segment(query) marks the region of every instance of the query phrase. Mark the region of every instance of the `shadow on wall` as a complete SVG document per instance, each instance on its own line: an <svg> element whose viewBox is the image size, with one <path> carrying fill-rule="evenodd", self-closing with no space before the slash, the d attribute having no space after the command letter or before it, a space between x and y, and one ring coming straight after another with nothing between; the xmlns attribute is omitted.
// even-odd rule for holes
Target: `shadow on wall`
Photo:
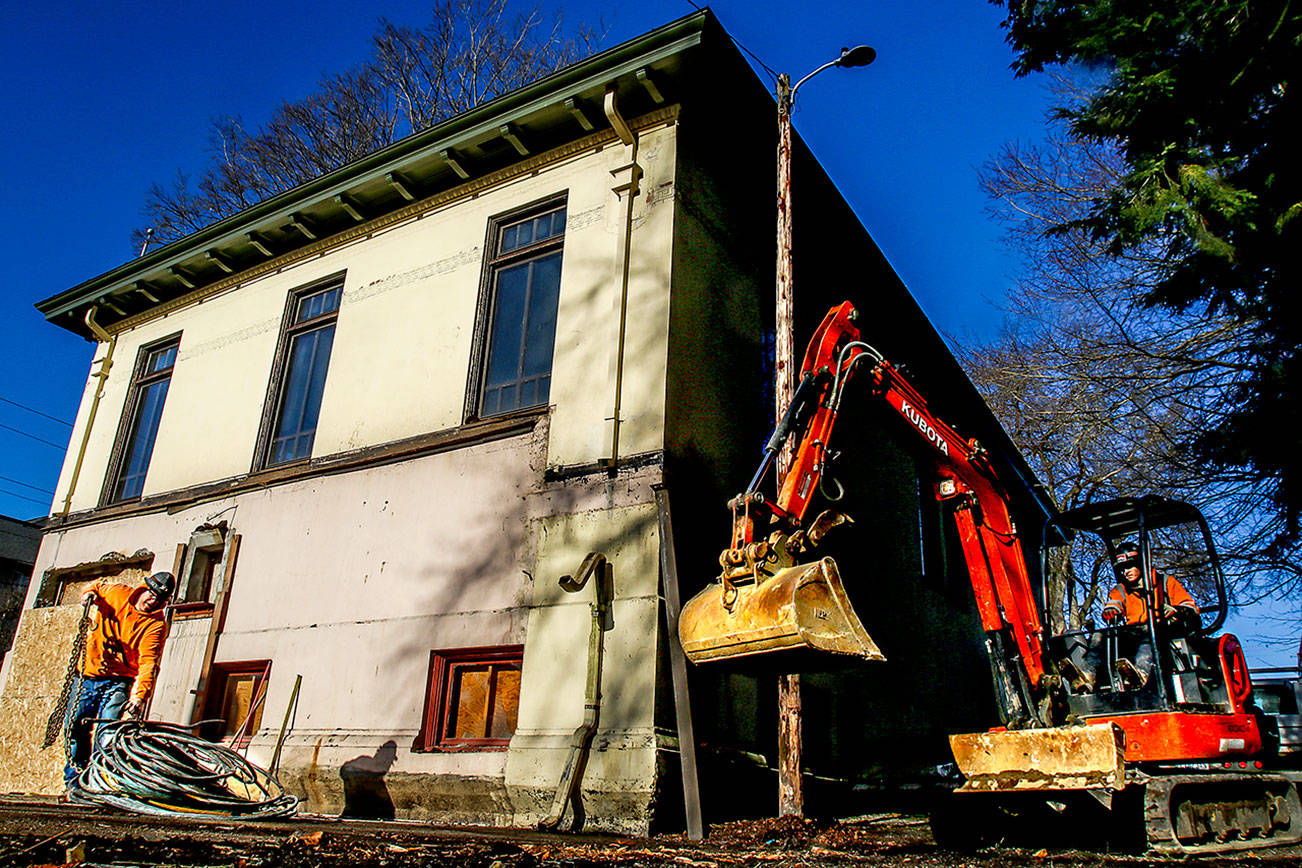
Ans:
<svg viewBox="0 0 1302 868"><path fill-rule="evenodd" d="M391 739L382 744L372 756L363 755L344 763L340 769L345 803L341 816L347 818L391 820L395 818L395 809L385 781L385 776L396 760L397 752L396 742Z"/></svg>

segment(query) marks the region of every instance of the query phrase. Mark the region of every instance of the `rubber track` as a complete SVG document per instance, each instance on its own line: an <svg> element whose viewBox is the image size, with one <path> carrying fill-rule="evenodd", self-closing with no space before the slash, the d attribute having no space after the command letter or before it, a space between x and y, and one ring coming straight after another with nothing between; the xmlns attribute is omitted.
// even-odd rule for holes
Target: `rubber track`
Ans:
<svg viewBox="0 0 1302 868"><path fill-rule="evenodd" d="M1149 775L1144 783L1144 818L1149 851L1187 854L1220 853L1287 845L1302 842L1302 804L1299 791L1302 773L1214 773ZM1262 834L1262 825L1271 824L1270 833ZM1180 811L1186 805L1193 809Z"/></svg>

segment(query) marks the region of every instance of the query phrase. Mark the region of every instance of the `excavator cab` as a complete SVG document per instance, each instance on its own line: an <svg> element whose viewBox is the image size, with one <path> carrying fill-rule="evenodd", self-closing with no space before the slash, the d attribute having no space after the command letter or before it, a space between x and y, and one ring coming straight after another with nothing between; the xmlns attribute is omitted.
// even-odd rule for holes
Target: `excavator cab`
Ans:
<svg viewBox="0 0 1302 868"><path fill-rule="evenodd" d="M1138 498L1122 498L1069 510L1048 521L1044 529L1041 570L1047 655L1061 676L1067 713L1080 718L1119 714L1181 710L1232 713L1244 711L1251 690L1241 650L1233 636L1213 636L1224 623L1227 611L1224 581L1211 531L1200 511L1188 503L1152 495Z"/></svg>

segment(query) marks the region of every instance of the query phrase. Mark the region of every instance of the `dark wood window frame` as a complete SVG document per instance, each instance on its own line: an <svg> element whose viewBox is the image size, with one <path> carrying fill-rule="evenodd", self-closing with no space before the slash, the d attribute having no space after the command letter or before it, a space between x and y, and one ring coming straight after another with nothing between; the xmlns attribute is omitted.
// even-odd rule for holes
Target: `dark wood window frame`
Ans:
<svg viewBox="0 0 1302 868"><path fill-rule="evenodd" d="M260 721L263 715L272 664L271 660L244 661L212 663L209 679L210 688L205 697L205 706L204 720L220 720L224 710L226 687L232 677L253 676L254 680L248 715ZM242 749L248 745L261 724L245 726L245 720L228 720L221 724L207 724L204 729L204 737L214 741L229 741L229 746L234 749Z"/></svg>
<svg viewBox="0 0 1302 868"><path fill-rule="evenodd" d="M236 536L224 521L214 525L203 525L192 532L188 542L179 544L173 573L177 578L177 591L170 608L174 620L211 616L214 610L214 598L219 586L224 586L231 571L230 557Z"/></svg>
<svg viewBox="0 0 1302 868"><path fill-rule="evenodd" d="M451 696L457 669L498 664L513 664L516 669L522 669L523 645L507 645L439 650L431 651L429 672L421 726L412 747L413 751L432 752L506 750L511 738L459 738L446 736L449 717L452 711Z"/></svg>
<svg viewBox="0 0 1302 868"><path fill-rule="evenodd" d="M292 290L288 293L279 333L279 337L272 365L251 470L255 472L273 467L277 468L296 465L310 460L310 448L308 456L273 464L269 460L284 397L285 378L289 367L289 350L296 336L321 328L332 322L337 322L339 307L323 315L298 323L294 322L300 299L338 286L342 297L346 273L342 271Z"/></svg>
<svg viewBox="0 0 1302 868"><path fill-rule="evenodd" d="M481 402L487 364L494 303L496 274L505 268L547 255L563 249L566 232L499 254L502 233L505 228L567 206L569 191L563 191L488 219L484 246L484 258L477 301L466 397L463 416L465 422L481 420ZM486 418L502 418L521 413L537 412L537 406L545 406L545 403L490 415Z"/></svg>
<svg viewBox="0 0 1302 868"><path fill-rule="evenodd" d="M125 472L128 449L136 427L136 416L142 394L146 387L166 380L170 382L176 363L176 358L164 371L146 372L145 368L156 352L175 346L178 355L182 332L176 332L165 337L141 346L137 353L127 398L119 424L100 496L99 506L136 501L140 499L141 494L124 497L116 496L122 482L122 477Z"/></svg>

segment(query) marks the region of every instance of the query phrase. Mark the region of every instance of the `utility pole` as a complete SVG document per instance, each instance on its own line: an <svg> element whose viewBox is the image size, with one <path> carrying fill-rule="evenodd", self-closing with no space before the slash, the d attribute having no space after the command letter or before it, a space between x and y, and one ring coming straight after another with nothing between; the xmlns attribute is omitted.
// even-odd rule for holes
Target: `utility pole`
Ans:
<svg viewBox="0 0 1302 868"><path fill-rule="evenodd" d="M843 48L840 57L820 66L792 86L789 75L783 73L777 78L777 99L779 136L777 158L777 246L775 336L775 420L782 420L795 394L794 332L792 281L791 145L792 139L791 111L797 89L816 74L834 66L847 67L866 66L876 58L875 50L863 44L852 49ZM802 782L802 711L799 673L782 673L778 682L778 815L804 817L804 800ZM791 459L790 443L785 443L779 455L777 466L778 488L786 475Z"/></svg>

